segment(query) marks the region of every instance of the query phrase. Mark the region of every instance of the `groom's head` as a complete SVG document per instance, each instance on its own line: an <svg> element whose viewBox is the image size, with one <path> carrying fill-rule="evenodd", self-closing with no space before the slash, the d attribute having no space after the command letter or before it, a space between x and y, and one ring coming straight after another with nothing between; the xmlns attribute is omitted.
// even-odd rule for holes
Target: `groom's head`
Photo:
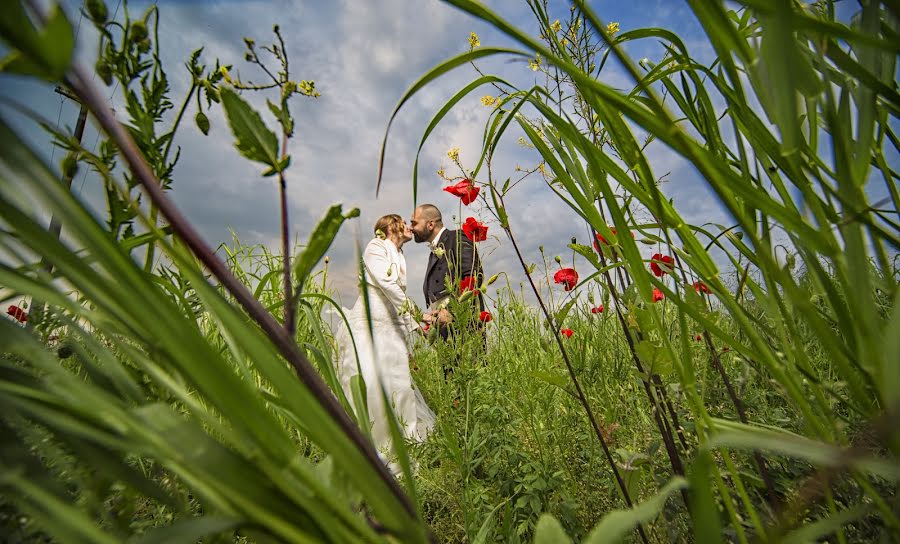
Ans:
<svg viewBox="0 0 900 544"><path fill-rule="evenodd" d="M410 222L410 227L417 243L427 242L431 242L433 238L440 230L443 226L441 212L437 207L431 204L424 204L417 207L414 212Z"/></svg>

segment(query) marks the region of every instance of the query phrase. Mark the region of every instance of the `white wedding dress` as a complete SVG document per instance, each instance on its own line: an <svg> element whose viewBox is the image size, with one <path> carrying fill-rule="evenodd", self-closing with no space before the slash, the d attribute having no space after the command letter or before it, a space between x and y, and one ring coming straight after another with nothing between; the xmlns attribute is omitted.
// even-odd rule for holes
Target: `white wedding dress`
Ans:
<svg viewBox="0 0 900 544"><path fill-rule="evenodd" d="M386 411L381 391L382 386L391 403L405 437L415 441L423 441L435 423L435 416L413 383L409 365L409 343L418 326L409 310L412 305L406 295L406 261L401 251L389 240L374 238L366 247L363 256L372 328L370 332L363 298L361 294L352 309L344 310L355 342L359 359L358 364L346 326L340 325L335 335L337 350L337 369L342 387L349 401L354 403L349 380L361 372L366 385L367 404L373 440L377 450L389 461L393 455ZM397 464L389 463L390 467L396 472Z"/></svg>

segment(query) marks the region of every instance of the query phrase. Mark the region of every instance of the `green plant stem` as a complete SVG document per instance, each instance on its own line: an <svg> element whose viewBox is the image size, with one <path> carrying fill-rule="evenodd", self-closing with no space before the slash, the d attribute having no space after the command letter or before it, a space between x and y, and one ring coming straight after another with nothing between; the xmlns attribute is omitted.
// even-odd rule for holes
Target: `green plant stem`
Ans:
<svg viewBox="0 0 900 544"><path fill-rule="evenodd" d="M162 164L165 165L168 156L175 137L175 133L179 126L188 105L193 95L197 88L196 78L192 77L192 85L177 114L170 131L171 136L167 143L162 156ZM156 242L152 241L148 244L144 267L144 271L148 273L152 271L153 262L155 257ZM149 214L149 218L151 226L151 231L156 228L158 221L158 207L155 202L152 202Z"/></svg>

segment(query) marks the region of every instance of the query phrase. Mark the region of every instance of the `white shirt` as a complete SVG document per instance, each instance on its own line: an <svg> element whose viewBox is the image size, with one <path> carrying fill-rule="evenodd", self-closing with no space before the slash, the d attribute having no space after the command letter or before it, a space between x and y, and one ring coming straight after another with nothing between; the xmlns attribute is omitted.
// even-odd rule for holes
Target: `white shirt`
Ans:
<svg viewBox="0 0 900 544"><path fill-rule="evenodd" d="M442 227L438 232L431 242L429 242L429 246L432 252L438 248L438 244L443 234L447 227Z"/></svg>

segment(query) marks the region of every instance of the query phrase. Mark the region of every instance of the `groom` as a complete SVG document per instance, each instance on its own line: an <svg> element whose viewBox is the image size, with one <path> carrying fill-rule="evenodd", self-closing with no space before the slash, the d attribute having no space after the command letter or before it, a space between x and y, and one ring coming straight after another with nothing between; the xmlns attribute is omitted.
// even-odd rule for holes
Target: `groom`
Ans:
<svg viewBox="0 0 900 544"><path fill-rule="evenodd" d="M431 313L431 320L437 325L440 336L445 340L454 332L453 317L443 305L451 294L446 287L448 275L452 286L458 290L462 279L473 277L474 289L483 283L483 273L481 263L473 242L461 230L449 230L444 227L440 210L432 204L422 204L415 209L410 224L416 243L427 242L431 250L424 281L424 291L425 299ZM485 306L480 292L476 297L476 317ZM476 318L475 323L480 323Z"/></svg>

